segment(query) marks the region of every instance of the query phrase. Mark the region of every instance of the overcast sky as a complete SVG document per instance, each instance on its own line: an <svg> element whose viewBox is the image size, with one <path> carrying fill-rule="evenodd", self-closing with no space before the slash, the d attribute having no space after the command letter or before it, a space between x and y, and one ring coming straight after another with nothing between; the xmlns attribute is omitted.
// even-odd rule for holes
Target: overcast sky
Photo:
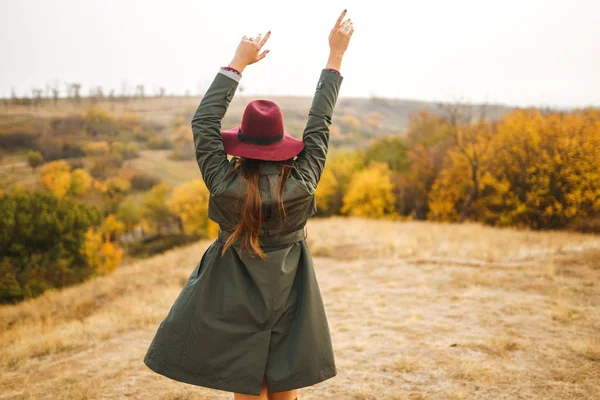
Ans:
<svg viewBox="0 0 600 400"><path fill-rule="evenodd" d="M348 8L348 15L354 22L355 32L342 66L343 82L341 96L380 96L431 101L456 100L542 106L577 106L600 105L600 0L421 0L303 1L171 0L156 1L112 0L0 0L0 96L8 97L13 86L20 95L59 81L64 92L64 82L81 82L86 96L91 85L120 91L125 81L131 89L137 84L146 84L146 93L153 93L162 85L168 93L183 94L188 89L193 95L205 90L220 66L228 64L242 35L255 36L270 29L273 35L265 47L272 50L264 60L245 69L242 81L247 93L255 95L295 94L311 96L328 55L328 33L342 9Z"/></svg>

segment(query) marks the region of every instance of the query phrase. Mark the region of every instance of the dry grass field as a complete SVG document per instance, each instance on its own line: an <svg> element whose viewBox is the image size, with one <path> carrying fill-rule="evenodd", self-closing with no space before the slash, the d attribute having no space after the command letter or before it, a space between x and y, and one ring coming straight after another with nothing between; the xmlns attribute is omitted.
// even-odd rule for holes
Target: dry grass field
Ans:
<svg viewBox="0 0 600 400"><path fill-rule="evenodd" d="M379 221L338 218L310 220L307 233L330 323L339 376L299 392L301 400L328 399L600 399L600 236L552 232L543 233L491 228L474 224L452 225L428 223ZM154 332L210 242L204 241L145 260L124 265L112 274L59 292L54 290L28 302L0 308L0 399L139 399L198 400L231 399L229 394L172 381L149 370L141 361Z"/></svg>

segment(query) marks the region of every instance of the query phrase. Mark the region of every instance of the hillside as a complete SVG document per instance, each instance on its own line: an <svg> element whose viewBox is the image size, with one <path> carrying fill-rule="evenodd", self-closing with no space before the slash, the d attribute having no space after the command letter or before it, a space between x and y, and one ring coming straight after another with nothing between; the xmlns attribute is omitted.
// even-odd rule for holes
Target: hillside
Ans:
<svg viewBox="0 0 600 400"><path fill-rule="evenodd" d="M473 224L456 225L338 218L310 220L307 235L329 319L339 376L300 392L300 399L595 399L600 398L600 241L598 236L561 232L534 232L491 228ZM113 274L12 306L0 306L0 399L230 399L230 395L169 380L150 371L141 361L153 334L210 242L201 242L148 259L121 266Z"/></svg>
<svg viewBox="0 0 600 400"><path fill-rule="evenodd" d="M340 97L336 107L335 116L352 115L362 119L372 111L382 115L381 125L383 129L373 133L395 133L403 131L407 126L410 116L422 111L426 111L434 113L444 113L439 103L404 99ZM172 124L175 115L183 115L191 117L199 103L201 97L166 97L162 98L154 98L119 100L110 101L104 100L95 103L100 107L115 113L128 112L134 112L149 121L167 126ZM294 135L301 135L299 130L306 117L313 98L298 96L245 96L237 93L230 106L225 122L236 123L240 120L246 105L251 101L257 98L267 98L276 102L282 109L287 129ZM7 124L15 126L15 117L29 117L33 116L46 117L57 115L67 115L71 113L81 113L91 104L89 99L83 99L80 105L62 98L58 103L58 107L54 107L49 103L37 108L12 107L8 110L0 108L0 127ZM486 112L489 118L498 118L510 111L512 107L494 104L486 106ZM481 112L481 105L474 105L474 116Z"/></svg>

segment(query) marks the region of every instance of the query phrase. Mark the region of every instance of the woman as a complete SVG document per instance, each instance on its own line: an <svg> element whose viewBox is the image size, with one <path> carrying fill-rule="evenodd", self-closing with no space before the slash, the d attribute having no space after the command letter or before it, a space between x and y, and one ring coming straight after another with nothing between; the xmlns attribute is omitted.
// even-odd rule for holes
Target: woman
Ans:
<svg viewBox="0 0 600 400"><path fill-rule="evenodd" d="M195 268L157 331L143 362L155 372L181 382L232 392L235 400L263 399L276 400L297 400L297 389L321 382L337 374L328 324L306 237L305 222L316 210L314 194L325 164L328 147L329 127L342 79L339 70L353 30L352 21L344 19L346 10L339 17L329 35L330 55L325 69L321 72L302 140L295 139L284 130L281 111L275 103L265 100L252 101L245 109L241 126L221 132L221 123L246 66L263 59L269 50L261 51L269 36L253 38L243 37L230 65L221 69L203 98L192 120L196 157L203 178L210 192L208 217L220 225L218 237L208 248ZM227 153L235 156L228 162Z"/></svg>

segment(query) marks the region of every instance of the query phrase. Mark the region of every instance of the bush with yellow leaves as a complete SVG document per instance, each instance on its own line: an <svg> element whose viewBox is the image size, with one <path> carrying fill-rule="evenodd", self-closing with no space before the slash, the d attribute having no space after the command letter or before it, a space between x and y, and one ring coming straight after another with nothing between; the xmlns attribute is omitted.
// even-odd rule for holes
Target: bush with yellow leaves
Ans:
<svg viewBox="0 0 600 400"><path fill-rule="evenodd" d="M343 198L342 214L353 216L372 218L397 218L398 216L395 210L395 198L393 192L390 167L385 163L381 162L372 161L367 168L356 173L352 176L352 180Z"/></svg>
<svg viewBox="0 0 600 400"><path fill-rule="evenodd" d="M209 196L209 192L202 179L196 179L183 184L175 188L168 202L169 209L179 217L181 221L184 235L191 235L208 236L209 230L208 206Z"/></svg>

